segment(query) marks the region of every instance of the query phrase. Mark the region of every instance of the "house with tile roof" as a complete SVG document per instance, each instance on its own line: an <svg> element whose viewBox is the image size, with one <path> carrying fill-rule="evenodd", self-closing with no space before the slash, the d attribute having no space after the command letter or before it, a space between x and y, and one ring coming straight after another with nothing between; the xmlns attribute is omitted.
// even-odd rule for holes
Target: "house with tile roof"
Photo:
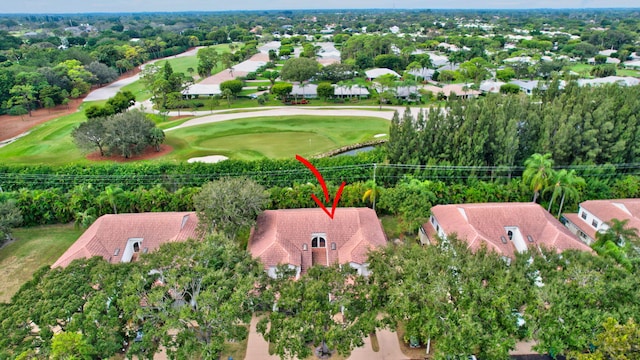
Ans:
<svg viewBox="0 0 640 360"><path fill-rule="evenodd" d="M537 203L530 202L526 203L488 203L437 205L432 208L429 221L420 228L420 240L422 244L431 244L452 234L457 234L458 239L468 242L468 247L475 251L485 245L488 249L508 258L514 258L516 252L523 252L529 249L538 250L542 248L555 249L560 252L569 249L575 249L585 251L591 251L590 247L583 243L561 223Z"/></svg>
<svg viewBox="0 0 640 360"><path fill-rule="evenodd" d="M114 263L135 261L140 254L151 252L159 248L164 243L199 238L196 230L198 223L197 213L193 212L159 212L155 213L119 214L104 215L97 219L63 255L54 263L51 267L65 267L76 259L100 256L110 263Z"/></svg>
<svg viewBox="0 0 640 360"><path fill-rule="evenodd" d="M367 208L336 208L333 220L321 208L307 208L303 209L267 210L258 216L256 224L249 239L248 250L254 258L258 258L263 264L269 276L275 277L277 265L287 265L296 271L296 278L305 273L308 268L315 265L329 266L336 263L347 264L356 269L360 275L368 275L367 255L369 251L386 245L387 239L380 222L374 210Z"/></svg>
<svg viewBox="0 0 640 360"><path fill-rule="evenodd" d="M633 228L640 229L640 199L628 198L630 199L590 200L580 203L578 213L568 213L563 215L566 220L566 225L569 230L580 238L586 244L591 245L595 240L597 232L605 232L610 227L606 224L613 219L622 220L628 220L627 226Z"/></svg>

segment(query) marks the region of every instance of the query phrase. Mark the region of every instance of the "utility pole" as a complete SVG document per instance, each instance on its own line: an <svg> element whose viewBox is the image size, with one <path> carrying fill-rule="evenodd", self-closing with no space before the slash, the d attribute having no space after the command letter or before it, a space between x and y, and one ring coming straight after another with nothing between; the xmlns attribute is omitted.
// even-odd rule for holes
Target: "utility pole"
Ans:
<svg viewBox="0 0 640 360"><path fill-rule="evenodd" d="M374 163L373 174L373 181L374 185L373 194L373 209L375 213L376 200L377 194L376 173L377 167L377 163Z"/></svg>

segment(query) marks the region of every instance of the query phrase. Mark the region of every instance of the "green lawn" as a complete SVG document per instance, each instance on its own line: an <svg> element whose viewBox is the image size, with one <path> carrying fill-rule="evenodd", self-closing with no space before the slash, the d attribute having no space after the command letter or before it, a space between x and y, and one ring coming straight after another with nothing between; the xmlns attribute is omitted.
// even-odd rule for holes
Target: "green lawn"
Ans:
<svg viewBox="0 0 640 360"><path fill-rule="evenodd" d="M295 117L270 117L234 120L191 127L174 131L168 132L166 143L174 147L174 151L166 156L152 161L185 161L192 157L219 154L235 159L282 158L299 154L308 156L328 151L346 145L371 140L375 134L388 132L389 122L383 119L371 118L330 117L314 116L299 116ZM74 143L70 134L79 123L86 121L83 113L79 112L50 121L35 128L27 135L15 142L0 148L0 162L7 164L35 164L62 165L70 163L90 163ZM188 119L180 119L165 123L158 118L160 128L166 129L178 125Z"/></svg>
<svg viewBox="0 0 640 360"><path fill-rule="evenodd" d="M360 117L288 116L281 117L262 117L234 120L189 127L167 132L167 142L175 151L166 157L170 160L185 160L189 158L211 155L223 155L233 159L250 160L265 158L282 158L293 157L297 154L309 156L338 148L345 145L372 140L374 135L388 132L389 122L383 119Z"/></svg>
<svg viewBox="0 0 640 360"><path fill-rule="evenodd" d="M198 60L196 55L192 56L172 57L167 59L156 62L160 66L164 66L164 62L169 62L171 65L174 72L181 72L189 76L188 68L193 68L195 72L193 73L197 75L197 70ZM226 52L230 52L229 44L220 44L212 46L220 54ZM218 72L223 69L220 63L219 66L215 68L220 70L214 70L214 73Z"/></svg>
<svg viewBox="0 0 640 360"><path fill-rule="evenodd" d="M16 229L13 234L16 240L0 248L0 283L4 284L0 288L0 302L9 302L12 295L27 281L31 279L34 272L42 266L53 264L79 236L83 233L84 229L75 229L73 225L56 225Z"/></svg>
<svg viewBox="0 0 640 360"><path fill-rule="evenodd" d="M591 77L590 75L590 71L594 66L587 64L577 64L573 66L572 65L571 70L576 72L587 77ZM616 76L629 76L636 77L640 76L640 71L627 69L616 68Z"/></svg>
<svg viewBox="0 0 640 360"><path fill-rule="evenodd" d="M129 91L133 93L136 99L136 101L140 102L149 99L151 96L151 92L147 90L146 86L141 82L143 81L138 80L121 88L121 91Z"/></svg>
<svg viewBox="0 0 640 360"><path fill-rule="evenodd" d="M618 69L617 68L616 73L618 76L623 76L640 77L640 71L636 70L628 69Z"/></svg>
<svg viewBox="0 0 640 360"><path fill-rule="evenodd" d="M581 64L577 64L571 67L570 70L575 72L579 74L582 74L589 75L590 70L594 67L593 66L588 64L584 64L580 63Z"/></svg>
<svg viewBox="0 0 640 360"><path fill-rule="evenodd" d="M82 122L87 121L82 110L81 111L52 120L38 126L31 130L29 134L12 143L0 148L0 162L7 164L63 164L73 162L84 161L83 155L74 144L70 134L75 127Z"/></svg>

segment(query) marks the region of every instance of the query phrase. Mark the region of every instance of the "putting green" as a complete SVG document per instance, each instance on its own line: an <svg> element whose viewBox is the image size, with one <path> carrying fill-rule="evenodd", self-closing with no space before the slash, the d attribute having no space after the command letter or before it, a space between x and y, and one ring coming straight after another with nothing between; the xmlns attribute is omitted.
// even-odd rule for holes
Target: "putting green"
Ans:
<svg viewBox="0 0 640 360"><path fill-rule="evenodd" d="M272 132L259 135L255 134L238 135L206 140L199 144L199 147L211 149L213 153L222 151L226 152L230 149L235 149L241 152L253 151L265 157L272 158L287 156L295 157L296 153L302 152L309 153L325 152L335 147L335 142L324 136L310 132ZM286 154L284 149L292 149L292 153Z"/></svg>
<svg viewBox="0 0 640 360"><path fill-rule="evenodd" d="M280 117L261 117L240 119L188 127L167 132L167 143L174 147L174 152L167 157L171 159L184 160L194 157L213 155L223 155L233 159L251 160L263 158L284 158L293 157L297 154L304 156L310 156L326 152L343 146L375 139L374 135L388 132L389 122L385 119L362 117L295 116L282 116Z"/></svg>

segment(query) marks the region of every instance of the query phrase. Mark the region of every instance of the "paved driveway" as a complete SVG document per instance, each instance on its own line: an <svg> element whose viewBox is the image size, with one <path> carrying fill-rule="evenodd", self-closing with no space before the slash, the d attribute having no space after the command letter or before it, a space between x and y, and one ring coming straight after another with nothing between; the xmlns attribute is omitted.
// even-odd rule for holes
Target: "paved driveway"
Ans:
<svg viewBox="0 0 640 360"><path fill-rule="evenodd" d="M396 333L385 329L376 332L380 349L378 352L374 352L371 346L371 341L369 337L364 340L365 345L353 350L351 355L347 360L406 360L408 359L401 351ZM250 325L246 356L245 360L278 360L279 357L268 354L268 344L260 334L256 330L256 325L259 320L257 316L253 316Z"/></svg>
<svg viewBox="0 0 640 360"><path fill-rule="evenodd" d="M257 333L256 326L259 320L259 318L254 315L251 320L249 333L248 337L247 348L245 359L258 360L277 360L280 358L278 356L268 355L268 344L261 335Z"/></svg>
<svg viewBox="0 0 640 360"><path fill-rule="evenodd" d="M374 352L371 346L371 341L369 337L366 338L364 346L353 350L351 356L347 359L352 360L404 360L408 359L401 351L396 333L385 329L376 331L376 334L379 345L379 352Z"/></svg>

